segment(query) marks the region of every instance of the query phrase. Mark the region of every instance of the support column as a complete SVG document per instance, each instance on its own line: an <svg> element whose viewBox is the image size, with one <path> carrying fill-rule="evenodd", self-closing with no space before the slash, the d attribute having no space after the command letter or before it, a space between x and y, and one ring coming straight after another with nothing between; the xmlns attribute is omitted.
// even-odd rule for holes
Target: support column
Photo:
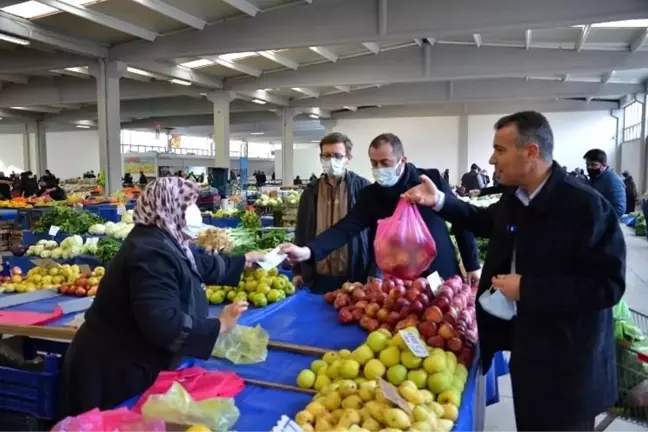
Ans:
<svg viewBox="0 0 648 432"><path fill-rule="evenodd" d="M641 127L641 159L640 163L641 185L638 192L643 193L648 187L648 145L646 125L647 119L647 92L635 95L637 99L641 104L642 108Z"/></svg>
<svg viewBox="0 0 648 432"><path fill-rule="evenodd" d="M28 172L31 168L31 161L30 138L30 130L29 125L27 122L24 126L23 137L23 170ZM9 173L5 173L8 175Z"/></svg>
<svg viewBox="0 0 648 432"><path fill-rule="evenodd" d="M459 116L458 129L458 160L457 171L453 176L451 172L451 182L458 183L463 173L468 171L469 166L468 155L468 114L463 114Z"/></svg>
<svg viewBox="0 0 648 432"><path fill-rule="evenodd" d="M212 92L207 97L213 104L213 135L212 137L214 146L215 166L219 168L230 168L230 106L233 96L231 92Z"/></svg>
<svg viewBox="0 0 648 432"><path fill-rule="evenodd" d="M95 77L97 84L97 96L99 151L100 170L104 173L105 179L104 192L108 194L121 190L122 184L123 166L121 152L120 97L120 79L126 70L124 63L99 60L97 64L90 67L90 73Z"/></svg>
<svg viewBox="0 0 648 432"><path fill-rule="evenodd" d="M611 110L610 115L616 120L615 139L615 166L614 168L619 174L622 170L622 158L623 126L623 120L624 118L623 113L623 109L619 109L617 110Z"/></svg>
<svg viewBox="0 0 648 432"><path fill-rule="evenodd" d="M282 149L281 153L282 157L282 185L292 185L294 177L294 139L293 132L295 111L289 108L284 108L282 112Z"/></svg>
<svg viewBox="0 0 648 432"><path fill-rule="evenodd" d="M37 121L36 124L35 142L36 146L36 164L38 176L43 176L47 167L47 154L46 133L46 129L44 121Z"/></svg>

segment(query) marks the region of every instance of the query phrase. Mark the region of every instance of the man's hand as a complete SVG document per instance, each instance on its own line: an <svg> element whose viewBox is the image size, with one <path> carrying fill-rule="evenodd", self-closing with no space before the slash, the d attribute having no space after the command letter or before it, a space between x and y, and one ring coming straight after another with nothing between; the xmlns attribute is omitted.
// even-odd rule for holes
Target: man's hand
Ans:
<svg viewBox="0 0 648 432"><path fill-rule="evenodd" d="M246 254L245 255L245 261L246 259L245 267L247 268L251 268L257 263L265 260L265 254L262 252L257 251L253 251Z"/></svg>
<svg viewBox="0 0 648 432"><path fill-rule="evenodd" d="M467 273L467 283L471 286L478 286L479 284L480 279L481 275L481 269L478 269Z"/></svg>
<svg viewBox="0 0 648 432"><path fill-rule="evenodd" d="M220 323L220 334L228 333L236 324L242 313L248 309L248 303L244 301L240 301L227 305L222 311L219 317Z"/></svg>
<svg viewBox="0 0 648 432"><path fill-rule="evenodd" d="M520 298L520 286L521 276L518 274L508 274L506 275L499 275L492 278L491 282L493 287L501 291L505 298L512 301L518 301Z"/></svg>
<svg viewBox="0 0 648 432"><path fill-rule="evenodd" d="M298 289L299 289L303 288L304 284L303 276L297 275L293 277L292 282L294 286Z"/></svg>
<svg viewBox="0 0 648 432"><path fill-rule="evenodd" d="M306 261L310 259L312 254L310 249L307 247L300 247L289 243L280 245L280 251L287 255L287 259L292 263L302 262Z"/></svg>
<svg viewBox="0 0 648 432"><path fill-rule="evenodd" d="M424 206L433 207L437 204L439 197L439 192L437 186L425 175L421 175L420 178L421 184L413 187L400 196L412 203Z"/></svg>

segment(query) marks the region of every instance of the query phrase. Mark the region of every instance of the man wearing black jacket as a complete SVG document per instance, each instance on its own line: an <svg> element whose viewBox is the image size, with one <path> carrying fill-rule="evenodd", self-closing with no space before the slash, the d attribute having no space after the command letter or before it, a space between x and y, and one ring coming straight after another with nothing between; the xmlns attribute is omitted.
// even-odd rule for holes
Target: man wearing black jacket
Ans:
<svg viewBox="0 0 648 432"><path fill-rule="evenodd" d="M494 151L490 159L502 184L515 188L504 193L499 202L487 208L478 208L462 202L437 187L434 182L422 177L422 184L403 195L413 202L432 207L453 224L490 240L478 297L493 288L501 293L515 308L511 319L505 320L493 315L497 308L480 297L477 308L482 370L488 370L495 352L506 349L511 352L510 366L517 430L551 431L594 431L594 418L612 406L618 397L617 372L612 308L621 298L625 290L626 246L614 210L605 198L564 171L553 159L553 134L547 119L538 112L522 112L500 119L495 126Z"/></svg>
<svg viewBox="0 0 648 432"><path fill-rule="evenodd" d="M368 228L370 232L370 252L373 257L373 245L378 221L392 216L402 193L420 183L419 176L424 173L435 182L442 191L452 194L448 184L444 182L439 171L435 169L421 170L407 162L402 144L398 137L392 134L381 134L372 141L369 148L369 154L376 183L369 185L360 192L356 205L345 217L302 247L289 244L281 247L292 262L318 262L335 250L353 240L359 233ZM444 279L460 272L455 251L445 222L433 209L421 207L420 212L436 244L438 256L421 276L426 276L436 271ZM480 267L476 242L472 234L462 230L455 230L455 235L463 262L471 282L476 283L479 279ZM381 276L377 273L369 276Z"/></svg>
<svg viewBox="0 0 648 432"><path fill-rule="evenodd" d="M345 135L340 133L333 133L324 137L320 143L320 158L324 175L312 181L305 187L300 200L295 233L295 242L299 245L305 245L344 217L356 204L360 191L371 183L367 180L346 168L352 157L353 142ZM297 263L293 269L294 278L293 283L298 287L305 285L318 294L338 289L345 281L366 281L374 261L369 252L368 230L364 230L350 242L316 263Z"/></svg>

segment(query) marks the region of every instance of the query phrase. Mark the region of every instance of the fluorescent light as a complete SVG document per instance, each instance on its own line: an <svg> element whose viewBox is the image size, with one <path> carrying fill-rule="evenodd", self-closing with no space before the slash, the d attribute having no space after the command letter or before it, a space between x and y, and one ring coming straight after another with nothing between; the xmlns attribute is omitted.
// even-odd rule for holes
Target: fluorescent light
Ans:
<svg viewBox="0 0 648 432"><path fill-rule="evenodd" d="M267 102L259 99L252 99L252 102L258 104L263 105L267 104L265 103Z"/></svg>
<svg viewBox="0 0 648 432"><path fill-rule="evenodd" d="M15 107L10 107L10 109L19 110L29 110L25 107L19 106L13 106Z"/></svg>
<svg viewBox="0 0 648 432"><path fill-rule="evenodd" d="M641 28L648 27L648 19L635 19L631 20L627 20L610 22L596 23L592 24L592 27L609 28Z"/></svg>
<svg viewBox="0 0 648 432"><path fill-rule="evenodd" d="M320 143L320 141L316 140L312 140L309 142L314 143Z"/></svg>
<svg viewBox="0 0 648 432"><path fill-rule="evenodd" d="M221 55L219 55L219 59L220 58L227 61L233 61L259 55L255 52L242 52L240 53L233 53Z"/></svg>
<svg viewBox="0 0 648 432"><path fill-rule="evenodd" d="M139 69L131 67L127 67L127 70L128 72L144 76L150 77L154 77L154 75L149 72Z"/></svg>
<svg viewBox="0 0 648 432"><path fill-rule="evenodd" d="M191 86L192 84L191 82L183 80L177 79L172 79L168 82L175 84L186 86Z"/></svg>
<svg viewBox="0 0 648 432"><path fill-rule="evenodd" d="M200 68L215 64L211 60L205 59L197 59L199 60L188 61L190 62L181 63L180 66L186 67L189 68Z"/></svg>
<svg viewBox="0 0 648 432"><path fill-rule="evenodd" d="M310 114L309 117L315 119L319 119L319 116L316 114Z"/></svg>
<svg viewBox="0 0 648 432"><path fill-rule="evenodd" d="M0 120L4 119L2 118L4 117L0 117Z"/></svg>
<svg viewBox="0 0 648 432"><path fill-rule="evenodd" d="M251 132L250 135L264 135L264 132Z"/></svg>
<svg viewBox="0 0 648 432"><path fill-rule="evenodd" d="M81 124L75 126L78 128L83 129L90 129L90 126L84 125L79 125Z"/></svg>
<svg viewBox="0 0 648 432"><path fill-rule="evenodd" d="M32 19L54 14L61 13L58 9L42 4L36 1L27 1L13 5L5 7L0 10L26 19ZM76 5L85 5L91 3L97 3L97 0L67 0L67 2Z"/></svg>
<svg viewBox="0 0 648 432"><path fill-rule="evenodd" d="M18 38L13 36L7 35L3 33L0 33L0 40L4 40L4 41L20 45L30 45L30 41L25 39Z"/></svg>
<svg viewBox="0 0 648 432"><path fill-rule="evenodd" d="M82 67L75 67L65 68L64 70L72 72L87 74L88 74L88 67L86 66Z"/></svg>

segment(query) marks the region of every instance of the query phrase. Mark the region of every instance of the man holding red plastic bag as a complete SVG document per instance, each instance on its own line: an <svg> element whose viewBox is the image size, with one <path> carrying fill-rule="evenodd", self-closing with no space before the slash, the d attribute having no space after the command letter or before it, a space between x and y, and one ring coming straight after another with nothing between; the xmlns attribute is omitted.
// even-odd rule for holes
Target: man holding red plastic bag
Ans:
<svg viewBox="0 0 648 432"><path fill-rule="evenodd" d="M438 169L422 170L407 162L402 144L398 137L392 134L381 134L370 143L369 152L375 182L361 190L355 207L339 222L302 247L291 244L282 245L282 250L293 263L313 260L317 262L350 241L366 228L370 228L370 244L375 247L377 266L370 276L382 278L382 270L395 277L411 279L437 272L444 279L461 272L452 241L445 222L433 209L412 205L406 202L399 203L401 194L420 183L420 175L425 174L442 190L451 193L450 187L442 178ZM476 243L472 234L466 231L454 231L455 236L464 266L472 283L479 281L479 261Z"/></svg>

